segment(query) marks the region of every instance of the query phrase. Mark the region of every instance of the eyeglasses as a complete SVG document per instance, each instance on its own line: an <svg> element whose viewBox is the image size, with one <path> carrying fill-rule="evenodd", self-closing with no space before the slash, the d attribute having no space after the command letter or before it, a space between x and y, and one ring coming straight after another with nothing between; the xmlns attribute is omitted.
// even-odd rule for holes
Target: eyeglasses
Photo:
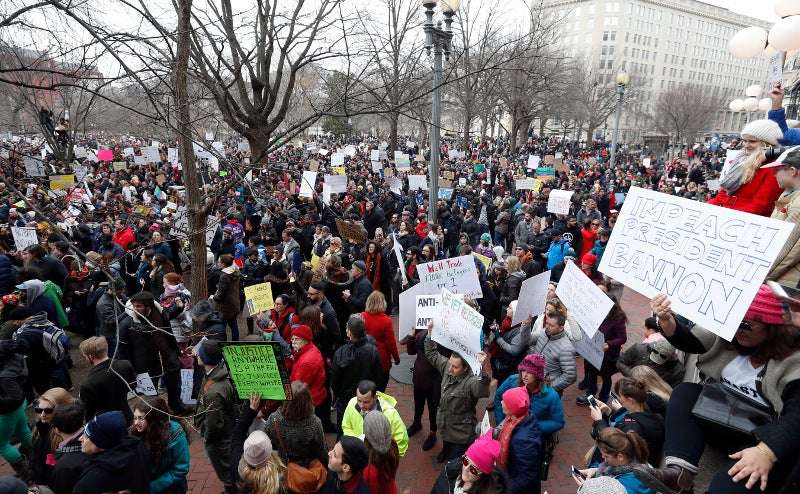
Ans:
<svg viewBox="0 0 800 494"><path fill-rule="evenodd" d="M41 414L43 413L49 415L53 413L54 412L54 408L43 408L35 407L33 411L37 414Z"/></svg>
<svg viewBox="0 0 800 494"><path fill-rule="evenodd" d="M468 467L469 472L473 475L476 476L480 476L481 474L480 470L474 465L466 455L462 455L462 463L464 467Z"/></svg>

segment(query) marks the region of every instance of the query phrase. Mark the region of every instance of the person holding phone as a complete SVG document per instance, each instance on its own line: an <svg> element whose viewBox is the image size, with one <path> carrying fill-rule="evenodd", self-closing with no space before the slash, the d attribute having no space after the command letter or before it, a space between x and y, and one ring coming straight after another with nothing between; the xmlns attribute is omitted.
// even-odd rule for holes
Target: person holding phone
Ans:
<svg viewBox="0 0 800 494"><path fill-rule="evenodd" d="M768 119L776 123L780 128L783 133L783 138L778 140L778 143L785 146L792 145L796 145L800 144L800 129L795 128L791 128L787 125L785 110L782 105L784 95L784 91L780 82L776 82L769 95L772 102L771 110L768 113Z"/></svg>
<svg viewBox="0 0 800 494"><path fill-rule="evenodd" d="M643 439L634 432L625 432L613 427L602 430L596 441L597 449L601 453L602 461L596 467L579 470L573 468L572 477L581 488L578 492L596 492L582 489L589 480L604 477L609 477L617 480L624 487L626 494L655 494L655 491L643 482L649 476L643 467L648 455L647 446ZM612 490L604 490L599 492L615 492ZM592 480L592 484L597 481Z"/></svg>

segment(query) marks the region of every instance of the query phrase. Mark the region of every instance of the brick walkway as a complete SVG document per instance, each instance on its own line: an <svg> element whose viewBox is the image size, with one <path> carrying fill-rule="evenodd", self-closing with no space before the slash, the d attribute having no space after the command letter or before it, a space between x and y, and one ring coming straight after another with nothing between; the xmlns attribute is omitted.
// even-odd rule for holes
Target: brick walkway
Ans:
<svg viewBox="0 0 800 494"><path fill-rule="evenodd" d="M588 410L574 404L579 391L575 385L565 391L564 402L566 425L560 434L560 442L550 469L549 480L543 483L543 490L551 494L573 494L577 487L569 474L570 465L584 465L583 457L592 443L589 433L591 423ZM429 452L422 452L421 446L427 435L427 409L423 422L423 430L411 438L407 454L401 461L397 479L401 492L416 494L428 493L440 471L441 466L434 461L441 443ZM195 437L190 447L191 463L189 478L189 493L194 494L220 494L223 489L204 453L202 442ZM626 288L621 302L628 316L629 343L640 341L644 319L650 315L647 299ZM413 396L412 387L391 380L386 392L397 399L399 412L408 425L413 417ZM0 475L12 473L9 465L0 459ZM483 415L487 399L480 404L479 416ZM332 433L325 438L331 447L335 437ZM579 375L583 373L580 358L578 363Z"/></svg>

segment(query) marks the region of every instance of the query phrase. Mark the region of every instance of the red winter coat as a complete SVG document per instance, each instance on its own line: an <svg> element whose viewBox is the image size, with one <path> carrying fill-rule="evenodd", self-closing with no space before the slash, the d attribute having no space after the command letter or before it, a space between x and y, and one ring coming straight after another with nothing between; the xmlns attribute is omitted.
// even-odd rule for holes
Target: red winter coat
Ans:
<svg viewBox="0 0 800 494"><path fill-rule="evenodd" d="M113 242L120 246L123 250L127 251L130 244L136 241L134 231L129 227L124 228L124 229L113 234L112 239Z"/></svg>
<svg viewBox="0 0 800 494"><path fill-rule="evenodd" d="M750 182L741 186L734 194L730 195L722 188L717 196L708 201L708 203L735 210L747 212L763 216L771 216L775 203L783 191L779 186L775 177L775 168L759 168Z"/></svg>
<svg viewBox="0 0 800 494"><path fill-rule="evenodd" d="M391 318L384 313L374 314L362 311L361 315L365 325L366 333L375 339L383 370L387 371L391 369L393 357L397 362L399 359L399 354Z"/></svg>
<svg viewBox="0 0 800 494"><path fill-rule="evenodd" d="M591 251L595 244L595 242L598 236L598 231L591 229L587 230L582 227L581 232L582 237L581 250L578 257L578 263L582 260L585 254Z"/></svg>
<svg viewBox="0 0 800 494"><path fill-rule="evenodd" d="M298 380L306 384L309 388L314 406L320 406L325 400L327 396L327 392L325 383L326 379L324 360L320 351L313 343L309 342L295 354L290 376L291 381Z"/></svg>

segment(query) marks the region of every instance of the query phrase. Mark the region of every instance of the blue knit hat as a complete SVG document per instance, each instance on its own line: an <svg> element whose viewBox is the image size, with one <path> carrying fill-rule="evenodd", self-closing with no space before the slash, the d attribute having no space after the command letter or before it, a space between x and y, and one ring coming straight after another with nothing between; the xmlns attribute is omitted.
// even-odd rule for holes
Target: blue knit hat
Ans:
<svg viewBox="0 0 800 494"><path fill-rule="evenodd" d="M124 414L120 411L111 411L96 415L92 420L87 423L84 429L84 434L99 448L106 450L110 449L120 444L122 440L127 434L127 422Z"/></svg>
<svg viewBox="0 0 800 494"><path fill-rule="evenodd" d="M216 342L209 340L205 340L199 347L197 353L203 363L209 366L216 366L222 360L223 356L222 350Z"/></svg>

